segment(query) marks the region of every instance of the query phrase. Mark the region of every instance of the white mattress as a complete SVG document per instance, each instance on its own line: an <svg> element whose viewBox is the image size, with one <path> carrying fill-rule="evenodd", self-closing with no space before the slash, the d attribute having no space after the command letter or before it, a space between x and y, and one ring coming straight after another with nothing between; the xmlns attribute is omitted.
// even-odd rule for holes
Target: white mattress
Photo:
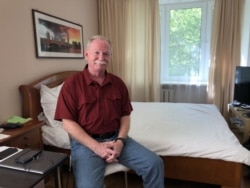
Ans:
<svg viewBox="0 0 250 188"><path fill-rule="evenodd" d="M250 165L250 152L242 146L234 135L230 130L226 122L217 109L215 105L209 104L172 103L155 103L132 102L132 103L134 109L131 115L131 127L129 135L137 141L159 155L166 156L185 156L218 159L229 161L238 162L248 165ZM60 127L52 127L46 125L42 127L44 143L50 145L69 149L70 147L68 134Z"/></svg>

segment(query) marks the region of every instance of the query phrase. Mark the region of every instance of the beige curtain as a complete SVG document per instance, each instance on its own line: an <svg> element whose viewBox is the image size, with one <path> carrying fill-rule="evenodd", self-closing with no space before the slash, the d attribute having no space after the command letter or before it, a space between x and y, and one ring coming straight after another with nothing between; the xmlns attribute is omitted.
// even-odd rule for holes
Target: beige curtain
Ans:
<svg viewBox="0 0 250 188"><path fill-rule="evenodd" d="M112 42L112 62L110 66L109 67L109 72L113 73L121 77L122 78L124 78L125 66L125 43L126 39L125 32L125 0L98 0L99 16L99 30L100 34L105 36L109 38Z"/></svg>
<svg viewBox="0 0 250 188"><path fill-rule="evenodd" d="M215 4L213 16L212 36L211 49L211 59L209 76L208 93L208 99L210 103L216 104L219 109L224 116L227 117L228 111L228 104L232 102L233 96L233 88L235 67L240 64L240 44L241 36L240 38L241 27L242 1L243 0L215 0Z"/></svg>
<svg viewBox="0 0 250 188"><path fill-rule="evenodd" d="M160 101L160 38L159 7L158 0L98 0L99 12L99 18L100 34L104 35L110 38L113 44L113 49L112 62L110 66L109 71L119 76L124 80L128 87L132 101Z"/></svg>

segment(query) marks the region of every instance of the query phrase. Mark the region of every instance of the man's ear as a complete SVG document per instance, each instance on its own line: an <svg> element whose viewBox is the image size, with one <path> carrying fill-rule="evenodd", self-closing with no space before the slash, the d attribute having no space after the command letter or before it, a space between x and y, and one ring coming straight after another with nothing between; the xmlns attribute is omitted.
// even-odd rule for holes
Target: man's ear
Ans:
<svg viewBox="0 0 250 188"><path fill-rule="evenodd" d="M89 58L88 57L88 51L86 50L85 49L84 54L85 59Z"/></svg>

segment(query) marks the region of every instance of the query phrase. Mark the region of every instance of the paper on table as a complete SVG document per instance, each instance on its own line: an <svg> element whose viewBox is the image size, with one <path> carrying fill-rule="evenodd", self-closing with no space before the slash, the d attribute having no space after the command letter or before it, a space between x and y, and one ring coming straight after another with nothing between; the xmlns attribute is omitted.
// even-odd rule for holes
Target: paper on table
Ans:
<svg viewBox="0 0 250 188"><path fill-rule="evenodd" d="M0 140L6 138L10 136L11 135L4 134L0 134Z"/></svg>

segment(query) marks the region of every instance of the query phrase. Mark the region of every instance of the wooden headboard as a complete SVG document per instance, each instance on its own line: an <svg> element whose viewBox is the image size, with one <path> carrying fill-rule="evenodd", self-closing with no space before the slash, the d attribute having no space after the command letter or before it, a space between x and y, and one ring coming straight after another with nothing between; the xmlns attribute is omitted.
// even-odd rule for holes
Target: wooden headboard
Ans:
<svg viewBox="0 0 250 188"><path fill-rule="evenodd" d="M31 84L26 85L22 85L18 88L21 94L22 100L22 116L26 118L30 117L35 120L37 120L39 115L41 111L42 113L42 108L40 102L40 88L42 84L46 85L51 88L59 85L63 82L69 77L75 74L80 71L63 71L65 72L60 72L48 75L30 83Z"/></svg>

